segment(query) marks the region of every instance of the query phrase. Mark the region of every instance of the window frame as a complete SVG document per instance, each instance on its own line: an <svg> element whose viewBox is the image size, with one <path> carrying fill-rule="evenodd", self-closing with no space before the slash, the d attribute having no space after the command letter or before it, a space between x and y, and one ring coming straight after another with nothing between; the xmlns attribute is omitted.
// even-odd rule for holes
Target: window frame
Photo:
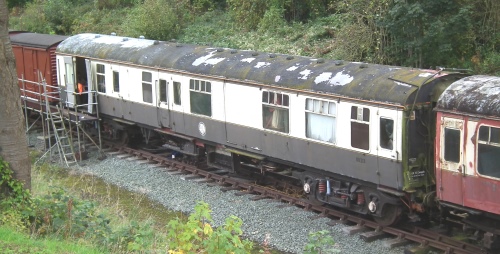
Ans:
<svg viewBox="0 0 500 254"><path fill-rule="evenodd" d="M154 100L153 99L153 76L151 72L142 71L141 81L142 87L141 85L142 91L141 89L142 95L142 99L144 103L146 103L153 104ZM144 92L146 87L149 91L151 95L150 98L150 102L147 97L144 96L146 95ZM145 80L145 73L147 78L148 75L149 77L149 81L147 80Z"/></svg>
<svg viewBox="0 0 500 254"><path fill-rule="evenodd" d="M380 128L379 135L379 145L381 149L390 150L388 151L393 151L395 147L394 142L394 133L395 129L394 128L395 122L393 118L384 116L381 116L379 119L379 130ZM389 135L386 131L385 125L384 124L384 129L382 129L382 120L387 120L392 121L392 133ZM383 138L384 135L387 135L387 141L384 141L388 144L385 146L382 145Z"/></svg>
<svg viewBox="0 0 500 254"><path fill-rule="evenodd" d="M461 136L461 132L463 131L457 128L449 127L444 127L442 137L443 135L443 159L448 162L453 163L460 163L461 161L461 144L462 143ZM449 142L446 142L449 140L458 140L458 144ZM453 130L454 134L454 138L449 138ZM449 158L450 154L454 155L454 158ZM450 145L455 145L451 148ZM457 139L456 134L458 134L458 138ZM454 159L456 160L451 160Z"/></svg>
<svg viewBox="0 0 500 254"><path fill-rule="evenodd" d="M195 79L190 79L190 84L189 88L190 96L190 112L193 114L201 115L205 116L212 117L213 114L212 109L212 86L210 81ZM208 110L204 111L198 111L198 107L194 107L194 103L200 103L201 99L207 100L207 97L209 101ZM193 99L193 97L198 97L200 98Z"/></svg>
<svg viewBox="0 0 500 254"><path fill-rule="evenodd" d="M96 63L96 75L97 91L100 93L106 93L106 79L105 77L106 73L106 69L104 64ZM102 68L102 72L100 72L100 68ZM102 82L102 83L100 82L101 80Z"/></svg>
<svg viewBox="0 0 500 254"><path fill-rule="evenodd" d="M173 81L173 101L175 105L181 106L182 104L182 95L181 82Z"/></svg>
<svg viewBox="0 0 500 254"><path fill-rule="evenodd" d="M262 105L262 117L263 123L262 125L264 129L276 131L284 133L290 133L290 118L289 120L290 112L290 102L289 95L281 92L276 91L264 90L261 95L262 95L261 101ZM272 121L275 115L278 117L283 118L283 127L270 127ZM282 115L274 113L278 110L277 112L286 112Z"/></svg>
<svg viewBox="0 0 500 254"><path fill-rule="evenodd" d="M350 146L353 148L368 151L370 150L370 108L362 106L356 105L351 105L350 128L351 135L350 140ZM366 135L366 146L362 139Z"/></svg>
<svg viewBox="0 0 500 254"><path fill-rule="evenodd" d="M477 173L482 176L494 178L500 178L500 172L485 172L482 167L484 160L481 160L486 157L488 153L483 150L491 151L496 152L500 151L500 127L487 125L480 125L476 134L477 136L477 141L476 152L477 156L476 161L477 169ZM492 129L495 129L496 133L495 134L495 138L498 139L498 142L492 141ZM482 128L487 128L488 130L486 140L484 140L484 131L482 134ZM495 152L489 159L493 159L493 158L498 160L498 155L497 157ZM494 159L492 164L498 165Z"/></svg>
<svg viewBox="0 0 500 254"><path fill-rule="evenodd" d="M168 101L168 81L165 79L159 79L159 97L159 101L162 102L167 103Z"/></svg>
<svg viewBox="0 0 500 254"><path fill-rule="evenodd" d="M120 91L119 73L119 72L120 71L112 71L113 73L113 91L119 93Z"/></svg>
<svg viewBox="0 0 500 254"><path fill-rule="evenodd" d="M336 134L338 125L337 121L338 103L333 101L322 100L314 98L306 98L305 103L305 134L306 138L317 141L324 142L331 144L336 144L337 140ZM327 117L333 119L334 124L332 131L332 135L333 141L327 141L313 137L309 135L309 114L315 115L323 117ZM332 103L335 108L335 112L330 112L331 108L330 108ZM312 101L312 109L308 109L309 101ZM319 105L319 111L316 111L316 100ZM328 112L323 112L325 107L324 104L327 104L326 108Z"/></svg>

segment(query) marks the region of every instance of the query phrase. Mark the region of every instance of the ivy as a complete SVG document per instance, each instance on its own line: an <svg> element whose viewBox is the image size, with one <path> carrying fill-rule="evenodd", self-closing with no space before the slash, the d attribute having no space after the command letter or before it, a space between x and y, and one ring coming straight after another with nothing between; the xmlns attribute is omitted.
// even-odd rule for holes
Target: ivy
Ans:
<svg viewBox="0 0 500 254"><path fill-rule="evenodd" d="M14 172L10 168L7 162L0 157L0 191L1 189L0 198L0 207L4 208L8 208L23 207L29 205L31 201L31 196L29 191L24 188L22 183L13 177Z"/></svg>

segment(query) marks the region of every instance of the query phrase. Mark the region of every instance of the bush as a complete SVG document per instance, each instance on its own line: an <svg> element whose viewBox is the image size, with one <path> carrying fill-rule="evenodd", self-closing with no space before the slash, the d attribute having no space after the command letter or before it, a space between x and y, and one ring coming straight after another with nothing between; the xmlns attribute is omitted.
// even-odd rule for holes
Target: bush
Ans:
<svg viewBox="0 0 500 254"><path fill-rule="evenodd" d="M187 222L182 223L178 220L173 220L168 223L168 231L169 253L198 253L202 252L207 253L249 253L253 246L253 243L247 240L241 240L242 230L241 231L242 220L233 215L227 218L224 225L215 229L211 226L212 220L208 204L204 202L199 202L195 207L195 212L190 215Z"/></svg>
<svg viewBox="0 0 500 254"><path fill-rule="evenodd" d="M11 16L10 21L9 28L15 30L35 32L37 33L54 34L55 32L50 25L45 15L44 10L44 3L37 1L35 1L27 4L24 10L20 15L16 16Z"/></svg>
<svg viewBox="0 0 500 254"><path fill-rule="evenodd" d="M308 240L308 242L304 248L304 253L309 254L335 253L337 253L340 251L333 248L333 247L335 243L333 239L329 234L330 233L326 230L322 230L317 232L309 233Z"/></svg>
<svg viewBox="0 0 500 254"><path fill-rule="evenodd" d="M267 10L268 6L268 0L227 0L228 11L236 22L242 29L247 30L253 30L257 28L260 22Z"/></svg>
<svg viewBox="0 0 500 254"><path fill-rule="evenodd" d="M119 35L125 35L125 31L123 26L119 26L116 24L122 24L127 16L130 9L128 8L122 8L120 9L104 10L97 9L84 13L79 19L74 22L71 29L74 34L91 32L94 33L109 34L113 32Z"/></svg>
<svg viewBox="0 0 500 254"><path fill-rule="evenodd" d="M129 36L137 37L141 35L145 36L146 38L160 40L168 40L176 38L178 36L181 26L180 18L176 14L182 15L183 10L176 10L171 2L167 0L145 0L144 3L140 4L133 8L127 17L127 21L124 29Z"/></svg>

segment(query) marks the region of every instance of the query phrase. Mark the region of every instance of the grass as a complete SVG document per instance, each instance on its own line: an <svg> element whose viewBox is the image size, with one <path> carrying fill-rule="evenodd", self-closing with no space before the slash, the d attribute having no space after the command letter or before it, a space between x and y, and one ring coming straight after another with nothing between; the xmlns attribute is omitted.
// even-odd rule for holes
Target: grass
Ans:
<svg viewBox="0 0 500 254"><path fill-rule="evenodd" d="M62 189L66 195L82 200L89 200L98 204L94 214L103 214L108 220L113 232L125 232L126 238L118 241L115 246L110 246L106 249L102 246L97 245L90 237L70 235L69 237L58 231L54 235L44 236L38 235L36 230L29 233L17 224L2 223L0 219L0 253L127 253L125 246L131 241L136 243L146 239L137 236L148 232L142 230L153 229L152 242L145 246L139 246L136 252L159 253L167 253L167 225L169 221L177 219L183 222L187 221L187 216L178 212L171 211L159 204L148 199L144 193L135 193L106 182L95 176L88 174L80 174L73 170L63 168L53 165L43 163L32 167L32 196L40 198L51 193L55 190ZM255 243L252 253L281 253ZM31 157L33 163L40 154L33 151ZM130 225L151 225L143 228ZM10 217L10 223L16 218ZM83 220L76 217L73 220ZM134 252L133 248L130 252Z"/></svg>
<svg viewBox="0 0 500 254"><path fill-rule="evenodd" d="M80 253L84 254L101 253L108 253L108 252L97 247L81 243L75 243L71 241L65 241L60 239L50 238L46 238L40 239L32 238L26 234L18 232L14 229L4 226L0 226L0 248L4 254L11 253L37 253L41 254L50 253L72 253L76 254Z"/></svg>

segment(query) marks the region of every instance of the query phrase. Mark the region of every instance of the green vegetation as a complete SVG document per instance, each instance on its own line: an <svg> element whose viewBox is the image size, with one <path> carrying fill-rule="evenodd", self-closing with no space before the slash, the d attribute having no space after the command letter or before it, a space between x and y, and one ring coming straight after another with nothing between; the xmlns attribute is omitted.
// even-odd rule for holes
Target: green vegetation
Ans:
<svg viewBox="0 0 500 254"><path fill-rule="evenodd" d="M309 241L304 248L304 253L309 254L319 254L334 253L338 253L339 251L333 247L335 243L332 237L330 236L328 231L324 230L321 231L309 233L308 240Z"/></svg>
<svg viewBox="0 0 500 254"><path fill-rule="evenodd" d="M226 219L225 225L219 227L214 230L210 223L213 223L210 213L211 211L207 203L199 201L195 208L195 212L190 215L187 222L181 223L177 220L173 220L168 223L168 234L170 253L198 253L202 252L211 253L250 253L254 244L247 240L243 240L240 238L242 234L241 226L243 222L235 216L231 216Z"/></svg>
<svg viewBox="0 0 500 254"><path fill-rule="evenodd" d="M2 190L0 200L0 247L4 253L119 253L142 252L197 253L248 253L259 251L259 247L252 249L254 243L241 239L241 220L234 216L227 218L225 225L213 228L209 205L200 201L193 212L188 218L180 213L169 212L163 207L150 201L142 194L129 192L104 182L92 176L74 174L69 170L46 164L35 166L32 172L32 194L22 189L22 185L11 177L13 173L5 162L0 159L0 175ZM264 246L265 253L272 253Z"/></svg>
<svg viewBox="0 0 500 254"><path fill-rule="evenodd" d="M424 68L435 68L439 66L471 69L473 73L500 75L500 11L500 2L493 0L413 0L409 1L395 0L168 0L96 0L92 1L76 0L7 0L11 9L10 29L68 35L87 32L108 34L114 32L120 35L136 37L143 34L146 38L161 40L175 40L186 43L210 44L214 46L237 48L288 54Z"/></svg>
<svg viewBox="0 0 500 254"><path fill-rule="evenodd" d="M147 199L144 194L131 192L109 184L91 175L76 174L71 170L48 164L35 165L32 171L32 193L23 189L21 183L13 178L13 173L6 162L0 158L0 248L3 253L119 253L144 252L151 253L167 251L172 254L189 253L278 253L269 249L267 239L260 246L242 238L242 220L235 216L228 217L222 226L214 228L209 205L202 201L198 202L192 214L187 217L180 213L168 211L162 206ZM327 230L309 234L309 242L303 250L307 253L331 253L334 242ZM39 154L32 151L31 158L34 164Z"/></svg>

